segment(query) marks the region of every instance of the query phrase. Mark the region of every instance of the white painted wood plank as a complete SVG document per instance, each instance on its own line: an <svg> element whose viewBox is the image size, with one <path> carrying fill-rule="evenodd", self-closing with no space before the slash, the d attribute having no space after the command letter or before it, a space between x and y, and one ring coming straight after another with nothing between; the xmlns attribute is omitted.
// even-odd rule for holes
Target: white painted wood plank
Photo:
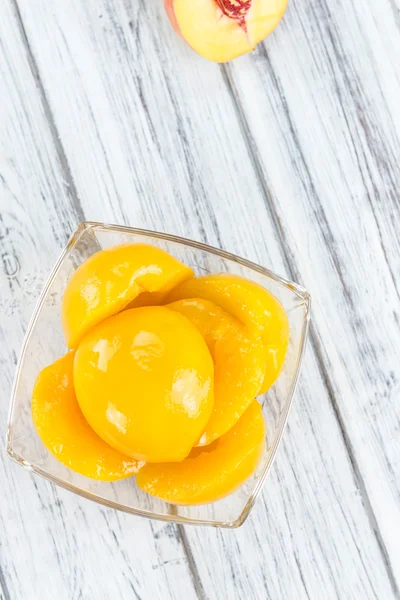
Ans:
<svg viewBox="0 0 400 600"><path fill-rule="evenodd" d="M279 240L237 121L234 104L225 87L220 68L196 57L171 32L159 4L128 3L126 8L120 1L86 2L59 2L51 6L42 1L20 1L23 18L85 214L90 218L120 221L179 233L221 245L285 272L285 264ZM269 506L260 505L242 533L186 530L206 598L261 597L318 597L337 598L338 589L346 598L395 598L373 528L366 513L327 392L317 368L314 355L310 352L302 397L305 407L298 415L264 496ZM285 170L291 186L295 175ZM305 442L311 449L304 454Z"/></svg>
<svg viewBox="0 0 400 600"><path fill-rule="evenodd" d="M29 474L13 463L2 452L0 458L0 598L7 600L61 600L125 598L196 598L184 550L175 527L132 518L84 501ZM0 429L4 433L6 429L8 403L14 371L24 332L35 302L46 277L79 216L79 211L66 186L65 177L46 119L38 90L32 75L14 14L9 3L0 4L0 258L0 385L2 392L0 407Z"/></svg>
<svg viewBox="0 0 400 600"><path fill-rule="evenodd" d="M263 175L268 185L274 212L290 257L314 296L314 320L316 333L338 409L398 584L400 580L400 539L396 533L400 528L400 381L398 365L400 350L399 293L400 208L398 192L400 181L400 82L398 66L400 39L398 28L388 3L360 5L356 3L318 1L307 4L294 0L282 27L252 59L244 58L228 69L234 92L242 105L249 136L256 147Z"/></svg>
<svg viewBox="0 0 400 600"><path fill-rule="evenodd" d="M332 408L312 353L308 351L300 384L286 434L263 494L248 522L236 532L224 531L217 532L191 530L187 533L193 548L204 549L196 553L197 568L208 596L214 600L249 599L326 600L346 598L350 600L398 598L381 561L376 562L377 540L371 541L370 524L364 509L363 499L345 448L340 429L334 421Z"/></svg>

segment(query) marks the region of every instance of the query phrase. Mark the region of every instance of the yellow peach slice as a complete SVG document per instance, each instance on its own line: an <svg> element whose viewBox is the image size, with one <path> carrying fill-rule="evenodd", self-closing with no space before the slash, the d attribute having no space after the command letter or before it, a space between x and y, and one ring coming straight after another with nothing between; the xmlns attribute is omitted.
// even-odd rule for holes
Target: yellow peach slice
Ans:
<svg viewBox="0 0 400 600"><path fill-rule="evenodd" d="M268 291L258 284L242 277L230 274L216 274L192 278L178 286L168 295L167 302L190 298L201 298L211 301L228 313L235 317L246 326L251 334L262 338L267 362L261 393L265 392L275 381L279 375L283 365L289 340L289 322L284 309L278 300Z"/></svg>
<svg viewBox="0 0 400 600"><path fill-rule="evenodd" d="M80 409L75 394L73 384L73 370L74 352L70 352L40 372L35 384L32 400L32 413L33 421L39 436L47 449L62 463L74 471L93 479L107 481L113 481L129 477L137 473L143 462L139 462L115 450L108 445L90 428Z"/></svg>
<svg viewBox="0 0 400 600"><path fill-rule="evenodd" d="M139 471L136 480L138 486L151 495L162 499L173 504L190 505L214 502L230 494L241 485L253 474L259 463L263 453L265 438L265 425L260 405L257 401L253 401L233 428L224 435L208 446L193 449L190 455L181 463L147 464Z"/></svg>
<svg viewBox="0 0 400 600"><path fill-rule="evenodd" d="M67 285L62 302L62 322L67 343L70 348L75 348L85 333L104 319L119 312L143 292L160 292L167 293L180 283L193 276L192 270L161 249L147 244L124 244L105 249L96 253L87 260L75 271Z"/></svg>
<svg viewBox="0 0 400 600"><path fill-rule="evenodd" d="M163 302L168 295L168 291L154 292L150 292L144 291L137 296L127 307L127 309L143 307L150 306L159 306L163 304Z"/></svg>
<svg viewBox="0 0 400 600"><path fill-rule="evenodd" d="M287 0L164 0L166 11L174 28L195 51L207 59L218 62L225 62L254 49L257 44L270 34L280 21L286 9Z"/></svg>
<svg viewBox="0 0 400 600"><path fill-rule="evenodd" d="M213 412L199 441L198 446L207 445L228 431L238 420L259 392L264 376L266 361L264 347L261 338L249 335L245 327L236 319L211 302L200 299L185 299L166 305L169 309L177 311L189 319L194 326L198 329L204 338L214 362L214 405Z"/></svg>
<svg viewBox="0 0 400 600"><path fill-rule="evenodd" d="M182 461L200 437L210 417L214 402L213 386L214 368L210 353L201 334L185 317L164 307L144 307L127 310L109 318L91 330L82 340L76 352L74 367L74 383L78 402L86 419L99 436L112 447L136 459L152 462Z"/></svg>

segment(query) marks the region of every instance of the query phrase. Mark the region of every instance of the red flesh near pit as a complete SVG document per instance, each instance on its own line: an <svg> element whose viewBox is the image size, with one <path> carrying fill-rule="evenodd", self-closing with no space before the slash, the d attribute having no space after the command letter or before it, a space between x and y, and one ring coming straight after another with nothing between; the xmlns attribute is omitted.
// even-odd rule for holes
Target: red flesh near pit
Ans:
<svg viewBox="0 0 400 600"><path fill-rule="evenodd" d="M228 17L236 20L241 27L246 30L246 15L250 8L252 0L216 0L217 4L223 13Z"/></svg>

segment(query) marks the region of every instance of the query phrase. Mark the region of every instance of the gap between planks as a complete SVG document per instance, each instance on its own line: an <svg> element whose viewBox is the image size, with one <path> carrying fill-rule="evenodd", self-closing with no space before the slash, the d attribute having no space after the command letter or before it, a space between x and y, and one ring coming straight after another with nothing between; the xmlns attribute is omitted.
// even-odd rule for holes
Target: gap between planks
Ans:
<svg viewBox="0 0 400 600"><path fill-rule="evenodd" d="M68 188L69 192L78 221L82 222L86 220L83 208L78 195L76 187L64 148L61 142L59 134L40 74L39 68L31 48L19 8L17 0L10 0L12 6L13 6L20 33L25 46L28 63L34 79L37 85L41 102L43 107L45 119L48 123L56 153L61 166L62 173ZM206 596L187 535L182 525L176 525L177 532L187 563L188 568L198 600L206 600ZM3 573L0 568L0 590L5 600L11 600Z"/></svg>
<svg viewBox="0 0 400 600"><path fill-rule="evenodd" d="M390 582L395 595L400 596L400 591L396 582L389 557L361 474L358 465L346 427L341 416L338 404L315 330L311 323L310 334L310 342L315 352L318 365L327 393L330 399L353 470L355 480L365 505L371 526L375 534L378 545L384 561ZM263 174L257 151L252 142L248 125L231 76L229 66L221 65L224 82L233 101L238 121L249 151L255 175L262 187L265 205L271 216L282 248L282 252L287 270L293 280L299 280L299 275L295 259L289 248L275 207ZM33 76L37 84L40 97L43 107L45 118L48 123L55 149L68 190L75 210L76 216L79 221L84 221L85 217L75 184L44 87L38 66L27 35L19 8L17 0L10 0L14 9L21 36L25 44L28 62ZM182 525L178 525L177 530L186 558L196 592L200 600L205 600L206 596L186 532ZM9 598L8 591L4 579L0 577L0 585L6 600ZM397 14L396 22L400 24L400 18Z"/></svg>
<svg viewBox="0 0 400 600"><path fill-rule="evenodd" d="M85 221L84 212L79 198L74 180L71 172L66 154L64 150L48 99L46 94L37 63L33 53L31 47L24 25L17 0L9 0L14 10L20 34L25 46L28 63L34 80L37 84L39 95L43 108L45 118L48 124L55 149L61 168L78 221L81 222Z"/></svg>
<svg viewBox="0 0 400 600"><path fill-rule="evenodd" d="M11 600L11 597L9 592L4 574L0 564L0 599L3 600Z"/></svg>
<svg viewBox="0 0 400 600"><path fill-rule="evenodd" d="M324 359L322 351L312 320L311 320L309 332L309 340L315 354L322 380L333 409L349 458L356 484L359 490L373 531L386 568L390 583L395 596L400 598L400 590L396 580L389 555L385 544L362 476L359 467L345 423L341 415L339 405ZM259 181L264 199L265 205L271 216L278 238L281 242L283 259L290 277L293 281L300 282L300 276L294 255L290 251L279 217L262 170L257 151L252 141L246 117L242 108L228 65L221 65L222 75L234 105L240 126L252 160L255 174ZM307 166L299 145L298 146L304 165ZM291 118L286 106L287 117L291 124ZM293 138L297 139L293 126L292 128ZM272 71L272 66L268 62Z"/></svg>

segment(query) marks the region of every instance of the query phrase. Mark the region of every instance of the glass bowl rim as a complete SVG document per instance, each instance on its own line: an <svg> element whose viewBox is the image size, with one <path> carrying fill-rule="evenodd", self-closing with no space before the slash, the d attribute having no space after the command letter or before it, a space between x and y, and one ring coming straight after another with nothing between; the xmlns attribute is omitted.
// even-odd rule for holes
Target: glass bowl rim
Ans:
<svg viewBox="0 0 400 600"><path fill-rule="evenodd" d="M243 525L250 513L260 493L273 464L285 429L292 405L302 363L307 339L311 315L311 295L307 290L298 284L275 273L269 269L227 251L199 242L167 233L120 225L103 223L94 221L83 221L78 225L60 254L46 281L35 306L25 334L17 365L11 393L11 399L8 417L6 440L6 453L10 458L29 471L73 493L102 505L127 513L152 519L186 525L208 526L233 529ZM264 470L241 513L234 521L196 520L174 514L163 514L131 507L108 500L89 491L76 487L30 463L13 451L12 443L13 425L16 393L21 375L21 366L24 360L27 346L48 292L68 252L84 232L89 232L96 230L110 230L170 241L211 253L227 260L232 261L268 277L274 281L289 289L303 301L305 311L296 367L288 394L288 399Z"/></svg>

